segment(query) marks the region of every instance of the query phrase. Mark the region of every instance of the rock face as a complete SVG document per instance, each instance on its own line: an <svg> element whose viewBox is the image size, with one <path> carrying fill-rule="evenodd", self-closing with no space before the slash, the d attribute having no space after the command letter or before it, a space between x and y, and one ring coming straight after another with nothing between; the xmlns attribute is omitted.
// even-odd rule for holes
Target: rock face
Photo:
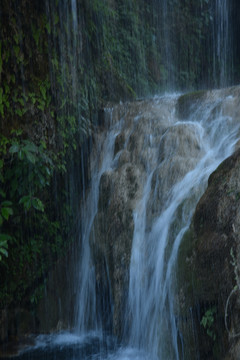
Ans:
<svg viewBox="0 0 240 360"><path fill-rule="evenodd" d="M112 330L119 338L123 335L124 329L126 305L129 280L129 273L134 225L134 210L142 195L148 169L158 156L158 135L165 131L171 109L170 105L160 113L158 104L153 101L147 102L142 101L134 104L128 104L114 108L113 121L119 121L124 114L125 121L120 133L116 136L114 148L114 161L116 165L110 170L103 173L100 182L98 209L90 236L90 243L93 254L96 272L97 291L100 299L98 306L101 310L101 315L105 328ZM155 137L152 141L153 149L151 158L145 151L145 145L151 135L152 129L148 127L155 127L156 132Z"/></svg>
<svg viewBox="0 0 240 360"><path fill-rule="evenodd" d="M132 332L152 346L152 338L156 337L156 354L161 358L172 358L168 355L159 356L158 351L166 351L160 347L158 323L162 321L160 330L169 338L166 324L171 327L162 314L169 315L169 307L175 308L171 315L179 330L179 355L183 344L184 359L215 359L238 360L239 348L238 337L233 337L239 330L238 314L240 309L238 290L233 290L238 281L240 250L240 149L224 161L210 177L208 187L198 204L191 225L182 242L179 251L175 240L181 238L190 221L195 207L206 186L208 176L226 155L231 153L236 141L230 142L230 150L220 154L217 163L211 149L219 148L219 132L212 134L214 127L224 134L238 126L239 88L225 90L200 93L200 99L196 95L172 96L110 107L106 111L107 135L102 126L94 136L91 158L91 175L97 191L93 191L94 206L80 221L87 224L87 236L81 239L77 249L68 254L67 259L59 264L51 274L46 289L46 297L41 301L37 315L36 331L46 332L72 328L76 323L75 309L77 302L84 317L89 312L85 326L89 328L98 321L103 329L115 334L120 339L125 335L132 339ZM74 275L90 270L95 273L91 280L91 288L83 300L78 297L80 287L84 288L83 277L79 276L80 281L73 282ZM175 287L175 254L179 253L178 264L178 294L172 303L166 301L171 297L169 282ZM91 261L82 262L83 267L79 265L79 254L85 254L81 249L87 243ZM2 313L0 324L1 337L6 338L6 314ZM91 299L93 294L94 315L87 308ZM131 321L134 325L128 334L126 328ZM140 313L141 322L134 322ZM141 240L133 249L137 237ZM165 298L158 302L165 290ZM200 181L204 173L204 184ZM232 130L233 138L238 135ZM129 276L136 271L136 277ZM134 306L139 313L134 314ZM203 173L206 166L209 172ZM137 287L131 287L134 281ZM89 195L92 189L89 185ZM28 323L32 326L30 317Z"/></svg>
<svg viewBox="0 0 240 360"><path fill-rule="evenodd" d="M121 322L124 318L125 301L127 297L125 291L127 290L129 277L129 269L131 254L131 250L134 226L133 217L133 211L135 203L141 190L141 174L137 166L127 163L122 166L115 172L107 172L102 175L100 186L99 210L95 219L91 238L91 242L96 264L96 278L100 294L104 293L108 287L108 281L110 281L112 294L111 294L114 305L113 318L113 327L116 334L121 334L122 330Z"/></svg>
<svg viewBox="0 0 240 360"><path fill-rule="evenodd" d="M162 136L173 122L171 115L175 98L167 104L161 104L161 100L142 101L115 107L112 116L113 123L119 121L124 115L124 123L115 139L113 165L111 169L103 173L100 181L98 211L95 218L90 238L90 243L94 259L96 274L97 291L100 299L98 306L101 310L102 321L107 329L111 329L120 339L123 335L126 318L126 304L128 296L129 274L134 227L134 212L143 195L143 188L150 171L154 169L159 160L159 143ZM151 210L154 197L154 188L157 192L162 185L157 179L159 170L156 170L156 175L152 185L153 190L149 202L149 220L156 216L155 212ZM159 208L164 199L159 195L154 204ZM160 162L168 156L163 153ZM161 177L164 178L164 166ZM178 129L176 127L175 136L177 136ZM177 165L172 166L173 172ZM174 135L169 133L173 140ZM165 187L170 186L165 183Z"/></svg>
<svg viewBox="0 0 240 360"><path fill-rule="evenodd" d="M109 125L124 120L115 139L113 166L101 175L98 210L91 233L90 243L93 255L96 272L96 283L102 319L105 327L121 338L123 334L126 321L126 304L128 293L132 243L134 234L134 213L140 202L147 179L152 173L151 182L146 207L146 235L150 232L154 223L168 205L173 186L182 180L205 156L209 148L203 140L203 134L210 137L214 123L221 112L222 120L218 124L224 131L229 131L223 126L229 122L229 129L238 122L238 116L236 111L239 107L239 87L229 89L189 94L181 97L171 97L167 100L155 99L116 106L108 113L112 115ZM229 159L210 177L208 189L198 204L193 222L180 248L179 257L179 294L176 305L179 310L179 328L187 345L183 347L187 358L192 359L200 353L202 359L212 358L214 352L217 359L220 351L222 355L230 345L224 323L225 307L228 297L235 285L234 268L231 263L234 256L238 257L239 209L238 198L240 194L239 168L240 156L238 152ZM200 323L207 310L213 311L215 325L210 323L208 328L204 329ZM179 213L183 218L188 212L192 199L179 206ZM179 225L176 220L169 231L170 238L175 236ZM204 113L206 123L204 130L199 120ZM229 327L236 319L228 317ZM228 306L233 306L234 294ZM193 198L199 199L197 191ZM214 336L222 341L213 340ZM218 138L212 140L217 144ZM212 333L212 338L206 332Z"/></svg>
<svg viewBox="0 0 240 360"><path fill-rule="evenodd" d="M179 292L180 304L182 314L190 321L190 308L195 322L194 330L196 339L190 337L189 344L197 345L200 355L200 359L230 359L235 360L239 359L239 337L234 337L239 331L239 316L240 306L239 297L240 293L239 289L233 290L239 283L240 263L240 150L237 150L233 155L224 161L214 173L210 176L207 189L197 205L191 227L180 249L179 266L183 276ZM213 315L213 321L207 320L208 315ZM184 325L180 325L184 334L188 337L185 331ZM206 320L205 328L199 322ZM194 350L187 356L194 356ZM226 328L226 321L228 332Z"/></svg>

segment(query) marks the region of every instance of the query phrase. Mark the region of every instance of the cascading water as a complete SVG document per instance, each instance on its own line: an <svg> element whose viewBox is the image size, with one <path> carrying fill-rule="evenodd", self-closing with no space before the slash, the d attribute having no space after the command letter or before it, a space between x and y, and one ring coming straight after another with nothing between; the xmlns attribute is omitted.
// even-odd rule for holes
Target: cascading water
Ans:
<svg viewBox="0 0 240 360"><path fill-rule="evenodd" d="M231 6L229 6L229 1L225 0L215 0L214 13L215 14L214 18L213 41L213 59L215 79L215 83L222 87L227 85L232 81L233 65L233 52L231 24L230 18L230 14Z"/></svg>
<svg viewBox="0 0 240 360"><path fill-rule="evenodd" d="M68 348L67 352L61 350L63 359L78 359L82 358L97 359L134 359L161 360L180 359L183 350L182 337L178 327L178 309L176 295L176 262L181 241L190 224L195 207L207 184L208 177L221 162L232 153L239 138L239 121L235 109L238 93L230 89L207 92L189 107L189 111L183 114L178 110L182 99L177 95L168 95L152 100L120 105L106 112L115 118L107 133L102 132L97 136L91 162L92 183L83 210L82 248L77 277L78 298L76 306L76 323L72 335L62 335L52 339L52 345L56 346L62 344L60 349ZM134 203L134 221L133 240L128 238L127 242L132 242L131 259L129 271L129 286L124 319L117 319L124 322L125 326L122 331L123 345L110 345L103 340L96 344L96 334L100 340L105 330L97 306L95 284L96 280L92 255L93 247L97 247L99 239L93 230L93 224L97 214L101 179L105 173L113 177L117 184L122 179L120 171L126 167L133 163L139 170L141 184ZM91 350L87 352L69 352L69 348L81 342L89 345ZM116 148L116 138L126 139ZM112 287L112 299L117 299ZM113 303L113 317L115 309L117 305ZM112 193L112 199L119 195ZM125 183L122 188L129 186Z"/></svg>
<svg viewBox="0 0 240 360"><path fill-rule="evenodd" d="M183 350L181 342L182 336L178 328L178 309L175 291L176 287L176 261L181 240L189 226L196 205L207 184L208 177L221 162L233 152L239 136L239 124L234 113L235 97L231 95L231 91L213 91L206 94L204 99L194 104L188 116L179 118L176 109L179 96L165 96L152 101L120 106L126 114L118 125L113 127L108 134L102 150L104 161L99 169L97 159L94 166L93 187L89 200L94 206L87 217L87 230L84 245L87 250L89 265L91 261L88 240L91 226L97 210L98 189L101 176L106 171L111 173L118 172L120 167L125 167L122 159L126 159L126 153L131 149L133 137L136 141L131 158L127 160L142 168L142 188L141 197L136 203L134 210L134 227L131 256L128 297L125 315L124 343L128 347L122 347L115 353L107 356L114 359L180 359ZM98 318L90 308L86 311L90 296L94 298L94 288L83 286L85 290L79 295L80 317ZM114 141L119 134L126 138L121 149L114 154ZM84 259L80 273L86 275L88 267ZM226 108L233 106L232 110L226 113ZM92 284L91 275L86 284ZM86 283L81 280L79 287ZM99 242L96 237L93 242ZM94 202L90 199L94 195ZM105 358L99 354L99 358Z"/></svg>
<svg viewBox="0 0 240 360"><path fill-rule="evenodd" d="M54 359L54 352L49 352L49 346L59 346L59 359L132 359L163 360L180 359L183 348L182 337L178 325L178 309L176 295L176 264L179 246L190 224L195 207L207 184L208 177L224 159L232 153L239 138L239 124L234 108L237 95L228 90L224 91L205 92L205 96L192 103L188 114L178 114L179 95L168 95L130 104L121 104L104 112L116 117L113 122L109 122L107 131L100 131L95 137L94 147L91 158L91 184L88 190L88 195L83 197L80 240L81 246L79 263L76 269L75 290L77 300L73 310L75 321L71 333L55 335L48 339L38 338L36 348L46 348L41 358ZM111 277L108 261L114 254L104 254L104 260L109 275L107 280L109 294L112 304L113 329L123 341L120 345L115 342L109 344L103 335L105 327L99 310L96 289L97 277L93 252L99 240L94 231L94 221L98 215L101 178L106 173L118 185L117 179L123 179L121 168L127 169L128 164L139 175L137 192L124 193L121 200L132 203L133 217L133 234L126 241L131 249L130 265L123 255L118 264L111 265L126 270L123 281L120 275ZM58 7L60 27L69 26L71 30L67 38L63 37L53 51L59 47L61 64L69 63L70 78L72 82L71 93L65 94L75 104L79 122L84 121L80 115L81 94L77 92L77 80L81 74L79 56L82 52L81 32L77 32L81 18L76 0L64 2ZM224 86L229 80L229 17L227 1L216 0L217 19L215 23L214 48L215 73L220 72L219 83ZM165 62L173 65L174 61L169 42L169 24L163 24ZM47 0L47 11L53 25L57 18ZM72 347L80 343L88 346L87 350L69 351ZM119 294L121 290L124 294L126 304L119 310L120 305ZM22 355L21 359L34 359L35 353L30 352ZM163 13L168 16L168 1L162 1ZM119 135L124 139L117 151L116 140ZM113 279L117 280L119 288L113 290ZM174 80L169 75L169 84L173 86ZM117 330L118 322L123 322L122 328ZM114 249L114 237L109 250ZM56 82L52 71L52 83ZM125 283L129 285L127 289L123 288ZM106 228L106 238L110 229ZM102 221L106 221L106 214Z"/></svg>
<svg viewBox="0 0 240 360"><path fill-rule="evenodd" d="M111 169L112 163L115 139L119 125L110 130L105 140L99 137L98 142L98 148L95 149L93 161L91 165L91 187L87 198L84 204L81 212L82 216L81 222L83 225L81 236L82 241L81 254L81 260L79 263L79 269L76 269L78 276L76 284L78 291L75 320L75 331L78 333L83 334L88 330L101 330L101 326L96 311L95 276L94 265L92 261L89 240L92 227L98 208L99 190L100 180L103 173Z"/></svg>
<svg viewBox="0 0 240 360"><path fill-rule="evenodd" d="M135 211L135 226L130 274L129 297L129 310L131 317L130 344L139 348L147 349L152 359L179 359L179 342L180 336L177 325L174 287L176 274L175 269L178 250L184 234L189 227L192 215L198 200L206 185L208 177L223 159L232 153L237 140L239 125L233 121L231 117L223 116L221 109L215 118L212 114L213 109L224 102L232 101L231 97L223 99L219 98L196 108L187 121L180 121L174 116L171 125L158 141L161 153L162 160L149 169L143 197ZM151 221L153 225L149 226L146 218L155 202L159 205L158 213ZM161 191L167 192L160 203L158 196ZM172 184L168 188L164 188L164 180ZM157 172L158 179L153 182L153 178ZM151 190L151 182L155 187Z"/></svg>

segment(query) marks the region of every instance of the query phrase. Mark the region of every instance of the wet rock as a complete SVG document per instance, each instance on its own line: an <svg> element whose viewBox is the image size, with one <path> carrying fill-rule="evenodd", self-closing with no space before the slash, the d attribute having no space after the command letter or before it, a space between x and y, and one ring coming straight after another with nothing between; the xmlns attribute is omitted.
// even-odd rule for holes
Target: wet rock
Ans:
<svg viewBox="0 0 240 360"><path fill-rule="evenodd" d="M107 331L110 327L120 339L123 334L123 328L125 324L127 294L129 285L129 274L134 226L134 211L143 194L143 187L149 174L150 169L154 167L158 158L160 138L173 121L172 115L174 99L168 104L162 105L161 100L143 101L122 105L122 111L114 111L110 113L115 124L117 116L120 121L124 112L124 123L120 133L116 137L114 146L115 166L111 169L102 174L100 182L98 210L91 232L90 243L93 255L96 273L96 285L98 296L98 306L101 310L102 323L107 324Z"/></svg>
<svg viewBox="0 0 240 360"><path fill-rule="evenodd" d="M159 165L153 173L150 198L148 202L147 223L151 226L153 219L159 216L163 208L167 206L167 202L169 198L169 194L174 184L181 180L186 174L196 166L198 160L203 154L203 150L200 145L201 128L196 124L190 125L182 124L178 124L167 129L161 139L159 146L158 153Z"/></svg>
<svg viewBox="0 0 240 360"><path fill-rule="evenodd" d="M116 137L115 144L114 154L118 153L122 148L123 150L123 148L125 141L125 137L123 133L121 133Z"/></svg>
<svg viewBox="0 0 240 360"><path fill-rule="evenodd" d="M192 320L194 324L195 340L180 326L188 342L198 347L201 359L227 359L238 360L239 356L237 339L230 334L236 334L239 330L239 320L238 315L240 311L240 293L230 296L238 281L240 272L240 165L240 151L238 150L232 156L225 160L209 178L208 188L198 203L190 230L180 248L179 265L179 276L181 285L179 292L181 316L190 317L190 309L192 309ZM212 311L214 319L213 323L207 325L205 329L200 323L208 310ZM229 331L229 334L225 326L225 317ZM229 300L229 305L226 312L226 305Z"/></svg>
<svg viewBox="0 0 240 360"><path fill-rule="evenodd" d="M199 158L200 153L201 149L201 138L200 140L201 133L201 129L197 123L192 125L186 124L179 124L168 129L165 134L162 138L159 148L159 160L161 161L167 158L171 158L175 154L182 157L189 158L195 157Z"/></svg>
<svg viewBox="0 0 240 360"><path fill-rule="evenodd" d="M15 309L6 309L1 311L0 316L0 343L13 342L21 342L23 338L32 333L36 330L37 326L35 317L33 312L29 310L22 308L17 308ZM0 351L1 354L1 348Z"/></svg>
<svg viewBox="0 0 240 360"><path fill-rule="evenodd" d="M116 335L121 336L123 324L126 296L128 289L129 275L129 271L133 233L134 229L133 211L142 189L141 177L142 175L138 167L127 163L114 172L114 171L104 173L101 178L99 200L99 210L95 219L90 239L91 247L94 255L94 259L96 270L96 276L97 286L100 294L106 293L106 289L112 292L106 297L111 297L111 301L114 305L112 312L112 324L113 330Z"/></svg>
<svg viewBox="0 0 240 360"><path fill-rule="evenodd" d="M202 100L206 98L206 92L202 90L198 91L197 91L190 93L185 94L179 97L176 110L178 115L180 119L187 119L192 113L193 107L197 105Z"/></svg>

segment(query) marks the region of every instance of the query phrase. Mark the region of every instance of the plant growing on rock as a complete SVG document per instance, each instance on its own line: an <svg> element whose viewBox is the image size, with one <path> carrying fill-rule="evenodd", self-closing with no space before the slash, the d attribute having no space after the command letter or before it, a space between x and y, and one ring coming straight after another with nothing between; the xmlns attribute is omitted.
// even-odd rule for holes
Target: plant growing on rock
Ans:
<svg viewBox="0 0 240 360"><path fill-rule="evenodd" d="M204 328L206 331L208 336L212 338L214 342L216 339L216 334L214 330L214 326L216 311L217 313L216 306L214 306L206 311L202 318L200 323Z"/></svg>

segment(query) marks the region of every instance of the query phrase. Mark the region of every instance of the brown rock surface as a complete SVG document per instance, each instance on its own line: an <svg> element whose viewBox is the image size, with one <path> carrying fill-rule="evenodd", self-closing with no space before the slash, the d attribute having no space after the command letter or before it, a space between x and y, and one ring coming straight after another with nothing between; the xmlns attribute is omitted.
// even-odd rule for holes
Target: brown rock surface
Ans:
<svg viewBox="0 0 240 360"><path fill-rule="evenodd" d="M124 311L129 278L129 269L131 254L131 250L134 227L133 214L133 210L141 190L140 173L138 167L128 163L119 168L116 172L107 172L102 175L100 186L99 210L94 222L91 237L91 244L94 254L96 270L96 280L102 294L109 286L108 282L110 281L111 294L114 305L113 314L113 326L114 332L119 336L122 332L121 320L123 320L123 315Z"/></svg>
<svg viewBox="0 0 240 360"><path fill-rule="evenodd" d="M240 338L229 335L225 326L225 312L226 304L233 288L237 285L237 279L240 269L240 153L238 149L232 156L225 160L209 178L208 187L198 204L194 215L191 227L180 249L179 263L182 280L179 299L182 316L189 317L189 309L192 309L195 323L195 336L198 340L198 345L194 339L188 340L198 346L201 359L228 359L236 360L240 358L239 345L236 341ZM230 299L226 319L229 330L232 335L239 333L239 298L237 291ZM207 310L216 308L213 324L205 329L200 323ZM206 333L208 329L214 332L216 339ZM190 335L185 333L186 338Z"/></svg>

